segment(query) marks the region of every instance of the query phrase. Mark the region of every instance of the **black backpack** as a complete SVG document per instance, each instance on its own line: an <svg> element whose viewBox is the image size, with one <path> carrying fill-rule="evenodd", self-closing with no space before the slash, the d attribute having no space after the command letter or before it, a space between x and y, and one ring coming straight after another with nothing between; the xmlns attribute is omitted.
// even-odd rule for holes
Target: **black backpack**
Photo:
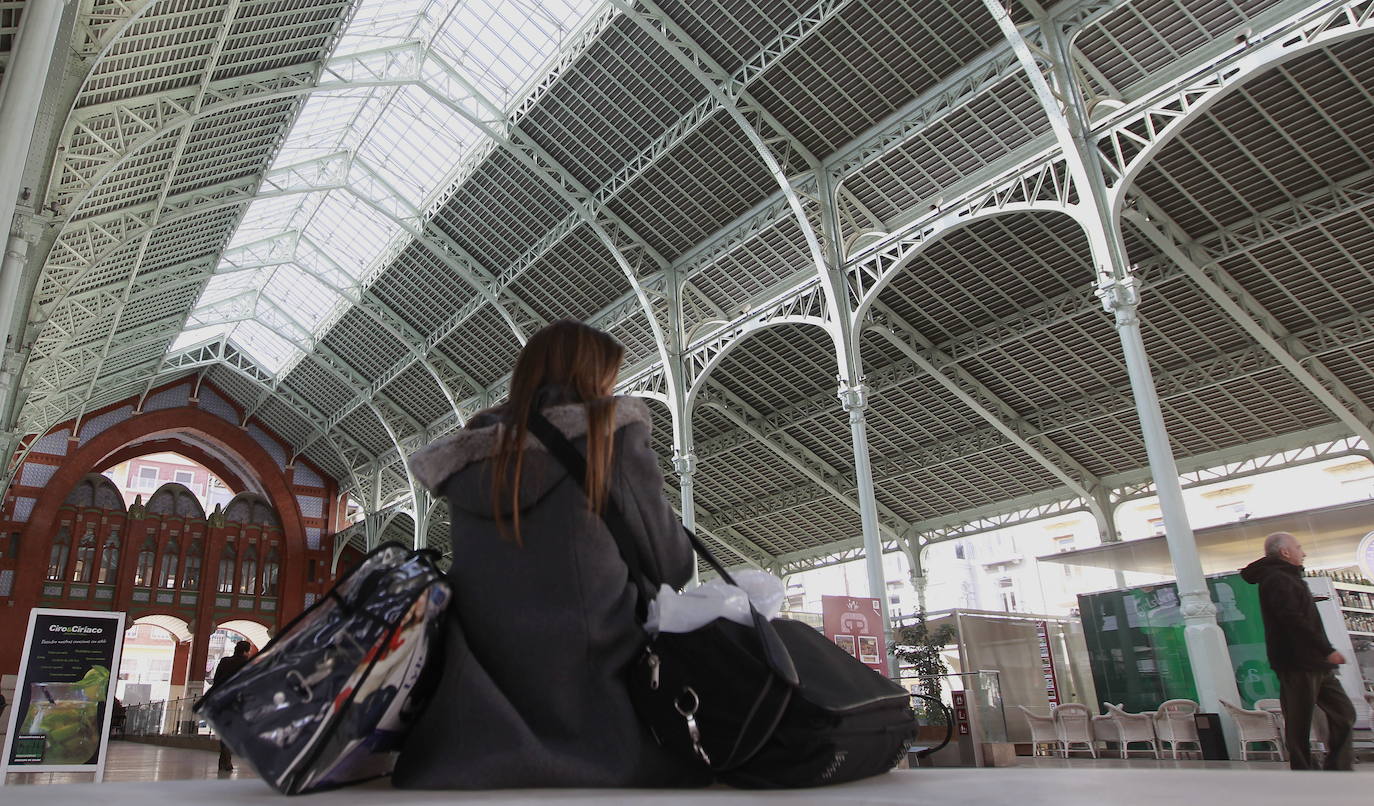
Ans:
<svg viewBox="0 0 1374 806"><path fill-rule="evenodd" d="M637 712L662 745L707 766L722 782L745 788L809 787L856 780L888 771L903 757L916 735L917 724L908 693L901 686L857 661L807 624L787 619L767 620L751 608L753 623L745 626L722 617L689 633L661 633L649 640L639 660L629 671L629 691ZM609 496L602 514L640 593L640 618L659 589L661 581L650 579L617 503ZM551 423L534 411L528 426L578 481L585 481L585 458ZM694 535L687 533L694 549L728 584L736 583L711 553Z"/></svg>

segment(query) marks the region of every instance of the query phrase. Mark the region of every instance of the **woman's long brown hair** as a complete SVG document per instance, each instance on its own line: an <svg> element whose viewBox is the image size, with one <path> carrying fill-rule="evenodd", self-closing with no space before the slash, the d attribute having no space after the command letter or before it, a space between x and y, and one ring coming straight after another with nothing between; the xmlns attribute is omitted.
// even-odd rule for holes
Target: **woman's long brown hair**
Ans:
<svg viewBox="0 0 1374 806"><path fill-rule="evenodd" d="M505 419L493 464L492 491L493 508L500 533L507 535L502 513L507 503L512 511L513 539L520 544L520 491L528 418L542 391L556 386L561 399L544 402L583 403L588 418L586 491L589 508L600 515L606 498L613 454L615 402L611 394L625 350L611 335L574 320L560 320L546 326L529 339L515 362L508 401L500 407Z"/></svg>

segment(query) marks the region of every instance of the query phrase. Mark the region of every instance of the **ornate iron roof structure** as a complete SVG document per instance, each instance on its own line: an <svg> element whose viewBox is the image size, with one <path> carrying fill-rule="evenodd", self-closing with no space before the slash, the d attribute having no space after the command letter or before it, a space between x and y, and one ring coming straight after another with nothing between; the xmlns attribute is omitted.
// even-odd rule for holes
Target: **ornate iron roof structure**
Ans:
<svg viewBox="0 0 1374 806"><path fill-rule="evenodd" d="M1367 455L1374 436L1374 60L1372 0L1000 0L90 0L70 3L59 44L62 79L48 81L51 134L34 138L46 161L19 216L35 233L4 365L8 375L3 424L16 452L56 424L198 372L354 493L369 516L340 541L396 533L445 548L444 506L414 486L404 456L503 397L512 360L531 331L561 316L595 322L627 346L622 390L651 399L668 484L702 532L737 561L791 571L858 556L866 517L887 549L917 553L922 545L1068 510L1093 511L1105 539L1116 539L1112 506L1141 493L1153 476L1112 311L1136 313L1174 455L1187 483L1347 453ZM28 3L0 1L0 50L8 51Z"/></svg>

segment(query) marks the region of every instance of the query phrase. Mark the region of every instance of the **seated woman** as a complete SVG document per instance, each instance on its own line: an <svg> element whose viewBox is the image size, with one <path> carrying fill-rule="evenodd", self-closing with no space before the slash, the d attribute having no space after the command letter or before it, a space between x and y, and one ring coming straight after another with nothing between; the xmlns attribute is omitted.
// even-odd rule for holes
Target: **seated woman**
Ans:
<svg viewBox="0 0 1374 806"><path fill-rule="evenodd" d="M560 320L533 335L517 359L507 403L475 415L462 430L415 453L410 465L419 481L448 500L452 526L452 601L445 635L443 674L431 703L409 735L392 779L403 788L608 787L662 787L704 784L700 769L663 751L633 713L625 675L646 640L635 613L639 594L599 513L606 496L613 496L633 531L650 574L679 587L689 579L694 559L684 531L664 498L662 474L650 442L650 416L644 402L611 395L624 350L611 336L577 322ZM526 428L530 410L539 410L588 457L586 491Z"/></svg>

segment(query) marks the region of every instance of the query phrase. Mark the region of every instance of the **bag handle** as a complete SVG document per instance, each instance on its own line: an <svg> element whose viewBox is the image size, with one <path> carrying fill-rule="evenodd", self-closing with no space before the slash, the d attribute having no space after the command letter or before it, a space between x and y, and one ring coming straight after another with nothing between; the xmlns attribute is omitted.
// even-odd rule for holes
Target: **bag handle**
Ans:
<svg viewBox="0 0 1374 806"><path fill-rule="evenodd" d="M648 601L657 595L662 577L651 578L646 575L640 551L612 491L608 491L602 513L602 517L641 595L636 609L641 624L646 618ZM586 490L586 459L565 435L554 426L536 409L531 409L528 429ZM766 660L775 673L786 682L795 687L799 680L792 658L773 626L750 604L750 612ZM691 531L683 527L694 553L703 559L730 585L740 587L704 543Z"/></svg>

